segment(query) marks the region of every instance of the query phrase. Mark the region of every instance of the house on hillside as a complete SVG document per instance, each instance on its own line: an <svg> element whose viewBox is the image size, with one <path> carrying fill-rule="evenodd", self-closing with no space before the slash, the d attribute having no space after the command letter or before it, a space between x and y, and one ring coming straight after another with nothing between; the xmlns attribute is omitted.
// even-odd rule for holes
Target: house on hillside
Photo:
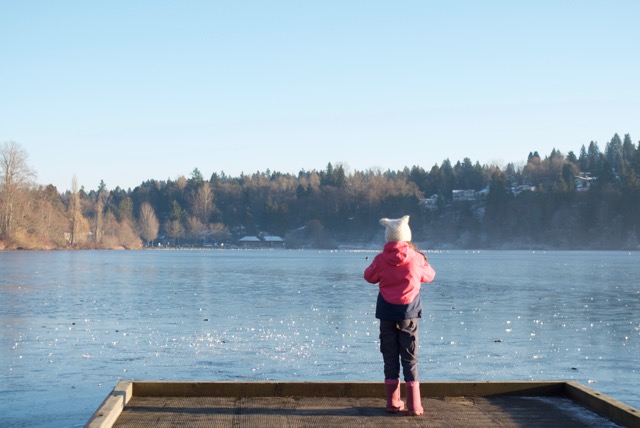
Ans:
<svg viewBox="0 0 640 428"><path fill-rule="evenodd" d="M438 199L438 194L434 194L428 198L424 199L421 201L421 205L425 208L429 210L433 210L437 209Z"/></svg>
<svg viewBox="0 0 640 428"><path fill-rule="evenodd" d="M456 190L452 190L452 198L454 202L469 201L475 201L476 199L476 191L472 189L454 189Z"/></svg>
<svg viewBox="0 0 640 428"><path fill-rule="evenodd" d="M527 185L515 185L517 186L512 186L510 190L513 196L517 196L523 192L530 191L535 191L536 187L535 186Z"/></svg>
<svg viewBox="0 0 640 428"><path fill-rule="evenodd" d="M590 186L596 181L596 178L589 175L589 173L584 173L581 175L576 176L575 175L574 180L576 191L585 191L589 190Z"/></svg>

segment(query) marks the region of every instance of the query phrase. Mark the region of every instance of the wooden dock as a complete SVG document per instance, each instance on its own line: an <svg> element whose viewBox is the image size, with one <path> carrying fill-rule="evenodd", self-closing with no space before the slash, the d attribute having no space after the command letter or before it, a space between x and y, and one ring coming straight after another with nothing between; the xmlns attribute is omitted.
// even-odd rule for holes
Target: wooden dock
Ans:
<svg viewBox="0 0 640 428"><path fill-rule="evenodd" d="M640 428L640 411L575 382L421 382L422 403L426 413L419 417L408 416L407 412L386 414L384 384L371 382L346 383L338 382L155 382L120 381L91 418L85 427L196 427L386 427L556 427L621 427Z"/></svg>

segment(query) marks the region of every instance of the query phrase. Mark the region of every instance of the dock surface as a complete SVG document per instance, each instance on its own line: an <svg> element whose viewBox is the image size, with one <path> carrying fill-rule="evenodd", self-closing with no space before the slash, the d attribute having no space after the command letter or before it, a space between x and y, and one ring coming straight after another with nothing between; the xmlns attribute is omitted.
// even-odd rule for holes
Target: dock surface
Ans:
<svg viewBox="0 0 640 428"><path fill-rule="evenodd" d="M640 415L637 410L573 382L551 382L421 383L425 415L414 417L405 412L390 414L385 411L384 385L379 383L260 383L120 382L87 424L88 427L232 427L407 427L599 427L640 427Z"/></svg>

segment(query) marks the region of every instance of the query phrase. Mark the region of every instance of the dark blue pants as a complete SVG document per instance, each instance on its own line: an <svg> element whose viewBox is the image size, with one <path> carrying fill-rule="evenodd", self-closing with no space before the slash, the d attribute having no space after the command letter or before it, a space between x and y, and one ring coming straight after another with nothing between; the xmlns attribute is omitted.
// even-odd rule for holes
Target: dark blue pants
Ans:
<svg viewBox="0 0 640 428"><path fill-rule="evenodd" d="M418 361L417 357L418 353L418 318L414 318L397 321L380 320L380 350L383 356L385 379L398 379L400 376L400 368L402 367L405 382L418 381L418 373L417 369Z"/></svg>

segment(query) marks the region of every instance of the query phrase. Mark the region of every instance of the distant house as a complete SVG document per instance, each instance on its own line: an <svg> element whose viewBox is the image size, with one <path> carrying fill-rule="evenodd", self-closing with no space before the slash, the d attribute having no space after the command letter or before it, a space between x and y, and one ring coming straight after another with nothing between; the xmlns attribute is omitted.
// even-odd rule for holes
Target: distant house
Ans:
<svg viewBox="0 0 640 428"><path fill-rule="evenodd" d="M591 177L588 173L584 173L583 175L579 175L574 177L574 180L576 191L587 191L590 187L595 181L596 179L595 177Z"/></svg>
<svg viewBox="0 0 640 428"><path fill-rule="evenodd" d="M285 243L284 239L278 236L265 236L264 235L263 240L266 244L269 244L267 246L275 248L280 247L284 247Z"/></svg>
<svg viewBox="0 0 640 428"><path fill-rule="evenodd" d="M438 194L435 194L421 201L422 206L427 209L430 210L434 210L437 208L438 198Z"/></svg>
<svg viewBox="0 0 640 428"><path fill-rule="evenodd" d="M260 247L262 243L262 241L256 236L246 236L238 240L239 245L243 247Z"/></svg>
<svg viewBox="0 0 640 428"><path fill-rule="evenodd" d="M521 193L527 191L534 191L536 190L535 186L527 185L519 185L511 187L511 191L512 195L517 196Z"/></svg>
<svg viewBox="0 0 640 428"><path fill-rule="evenodd" d="M487 195L488 197L489 190L489 186L486 186L486 187L476 192L476 198L482 200L486 199Z"/></svg>
<svg viewBox="0 0 640 428"><path fill-rule="evenodd" d="M471 189L455 189L457 190L452 190L452 198L454 202L469 201L475 201L476 199L476 194L475 190Z"/></svg>
<svg viewBox="0 0 640 428"><path fill-rule="evenodd" d="M265 235L260 237L256 236L246 236L238 240L238 244L242 247L249 248L283 248L285 244L284 239L278 236Z"/></svg>

